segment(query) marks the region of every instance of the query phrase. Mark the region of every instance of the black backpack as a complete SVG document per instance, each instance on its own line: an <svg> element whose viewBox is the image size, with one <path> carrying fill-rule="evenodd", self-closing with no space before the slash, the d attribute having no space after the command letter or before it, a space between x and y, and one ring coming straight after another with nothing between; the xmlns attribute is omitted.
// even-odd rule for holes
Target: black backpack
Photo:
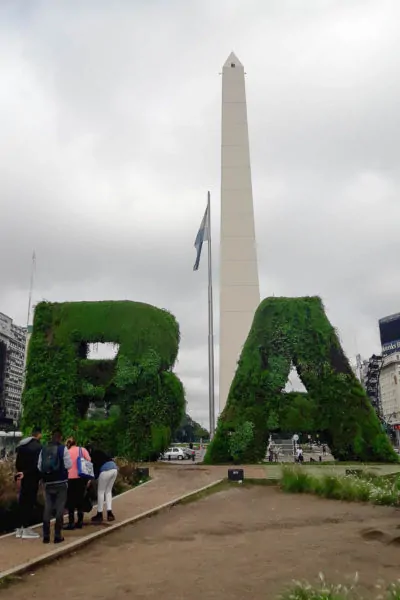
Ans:
<svg viewBox="0 0 400 600"><path fill-rule="evenodd" d="M46 476L52 475L58 473L62 469L63 465L63 461L64 447L61 445L53 444L49 444L43 447L42 452L41 472Z"/></svg>

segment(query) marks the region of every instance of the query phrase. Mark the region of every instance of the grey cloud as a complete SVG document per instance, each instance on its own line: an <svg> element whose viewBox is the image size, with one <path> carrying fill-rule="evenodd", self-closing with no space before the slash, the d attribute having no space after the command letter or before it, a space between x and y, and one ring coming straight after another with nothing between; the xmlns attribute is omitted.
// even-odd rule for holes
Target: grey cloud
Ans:
<svg viewBox="0 0 400 600"><path fill-rule="evenodd" d="M156 0L150 3L92 1L84 2L2 2L0 24L0 68L3 76L0 94L0 252L0 310L25 323L31 251L36 248L38 259L34 300L129 299L146 301L173 311L181 324L182 340L177 370L186 385L190 410L195 418L207 423L207 301L206 262L193 274L194 240L204 209L207 189L212 190L213 208L215 320L218 341L218 268L221 64L233 48L247 69L247 90L261 296L320 294L351 358L358 350L367 355L378 349L377 319L384 314L397 311L400 286L398 272L399 164L399 40L397 30L400 7L395 0L312 0L300 4L297 0L194 2Z"/></svg>

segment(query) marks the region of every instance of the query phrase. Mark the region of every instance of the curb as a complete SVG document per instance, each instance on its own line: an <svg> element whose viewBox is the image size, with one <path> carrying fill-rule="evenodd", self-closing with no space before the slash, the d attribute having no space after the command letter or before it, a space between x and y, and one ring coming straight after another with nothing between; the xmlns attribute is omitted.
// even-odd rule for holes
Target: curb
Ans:
<svg viewBox="0 0 400 600"><path fill-rule="evenodd" d="M153 516L166 509L171 508L185 500L222 483L225 479L220 479L209 484L149 510L133 517L128 518L107 528L76 540L48 553L0 573L0 584L8 577L21 575L35 567L42 566L71 553L85 546L102 537L118 530L127 525L133 524L149 517Z"/></svg>

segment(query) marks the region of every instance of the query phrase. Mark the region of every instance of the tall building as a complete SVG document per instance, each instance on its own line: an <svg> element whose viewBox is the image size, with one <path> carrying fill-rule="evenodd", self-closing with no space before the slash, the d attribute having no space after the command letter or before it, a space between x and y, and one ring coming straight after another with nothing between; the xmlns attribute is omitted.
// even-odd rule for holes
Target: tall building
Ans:
<svg viewBox="0 0 400 600"><path fill-rule="evenodd" d="M6 343L0 340L0 419L4 419L6 415L5 408L4 391L5 381L6 362L7 354L7 348Z"/></svg>
<svg viewBox="0 0 400 600"><path fill-rule="evenodd" d="M235 54L231 53L223 66L222 73L222 141L221 164L221 231L220 254L220 319L219 406L220 412L224 409L232 380L234 376L242 348L251 327L255 312L260 302L260 296L256 247L249 143L244 68Z"/></svg>
<svg viewBox="0 0 400 600"><path fill-rule="evenodd" d="M400 313L379 319L379 326L382 351L382 363L379 380L381 402L383 415L386 422L396 430L397 441L400 442Z"/></svg>
<svg viewBox="0 0 400 600"><path fill-rule="evenodd" d="M382 366L382 356L378 355L372 355L369 360L362 360L360 355L357 355L357 367L359 378L370 400L372 405L379 417L383 417L382 405L381 402L379 380L380 382L380 373Z"/></svg>
<svg viewBox="0 0 400 600"><path fill-rule="evenodd" d="M6 417L15 420L19 419L21 408L21 400L24 381L24 372L26 345L27 329L14 324L11 318L0 312L0 412Z"/></svg>

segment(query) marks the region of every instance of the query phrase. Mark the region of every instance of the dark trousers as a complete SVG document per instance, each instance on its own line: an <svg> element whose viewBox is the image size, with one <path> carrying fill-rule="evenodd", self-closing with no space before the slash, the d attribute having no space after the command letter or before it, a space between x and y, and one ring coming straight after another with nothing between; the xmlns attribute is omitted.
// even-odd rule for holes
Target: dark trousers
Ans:
<svg viewBox="0 0 400 600"><path fill-rule="evenodd" d="M83 505L86 488L86 481L81 478L68 479L68 481L67 507L69 515L69 523L72 524L74 523L74 515L76 509L79 523L83 523Z"/></svg>
<svg viewBox="0 0 400 600"><path fill-rule="evenodd" d="M50 537L50 522L53 515L55 512L55 539L60 539L62 536L63 522L63 518L67 495L68 483L60 483L58 484L47 484L45 490L45 506L43 520L43 538L45 539Z"/></svg>
<svg viewBox="0 0 400 600"><path fill-rule="evenodd" d="M39 476L36 474L27 474L22 478L19 499L19 526L22 528L28 528L32 523L32 518L33 512L36 502L39 483Z"/></svg>

